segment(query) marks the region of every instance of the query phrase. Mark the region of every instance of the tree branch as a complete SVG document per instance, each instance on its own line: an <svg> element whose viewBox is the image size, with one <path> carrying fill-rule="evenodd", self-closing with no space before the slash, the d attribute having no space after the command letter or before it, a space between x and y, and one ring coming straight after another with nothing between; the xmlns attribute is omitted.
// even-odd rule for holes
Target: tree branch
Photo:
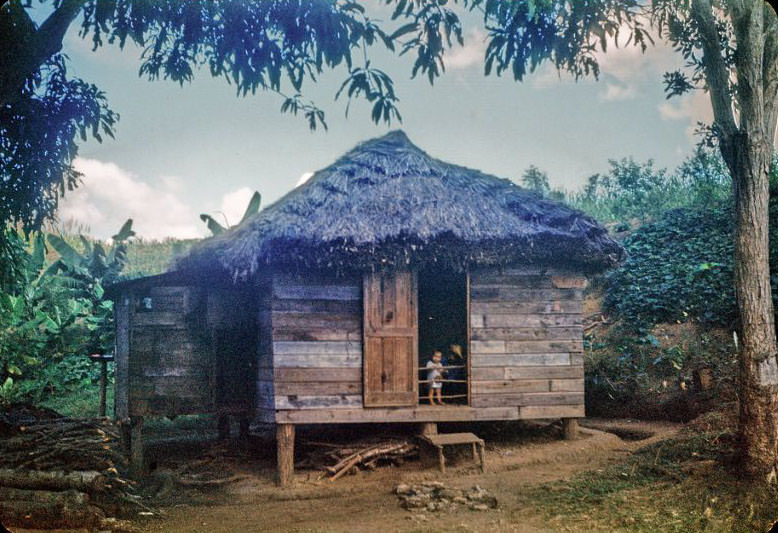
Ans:
<svg viewBox="0 0 778 533"><path fill-rule="evenodd" d="M64 37L68 29L78 14L84 3L83 0L63 0L59 7L43 22L36 33L36 55L33 59L37 64L36 69L52 56L61 50Z"/></svg>
<svg viewBox="0 0 778 533"><path fill-rule="evenodd" d="M737 47L734 55L734 59L737 76L737 92L739 107L741 132L747 133L753 142L773 142L766 138L764 109L765 110L763 69L764 65L764 16L763 0L728 0L729 8L731 12Z"/></svg>
<svg viewBox="0 0 778 533"><path fill-rule="evenodd" d="M13 38L3 39L3 44L9 47L10 60L2 64L0 76L0 106L12 103L20 98L26 80L36 72L50 59L61 50L64 37L68 29L77 16L83 4L83 0L64 0L36 30L25 9L18 1L13 1L5 8L9 10L0 16L8 17L9 25L24 37L15 42Z"/></svg>
<svg viewBox="0 0 778 533"><path fill-rule="evenodd" d="M709 0L692 0L692 16L697 26L704 54L704 67L716 124L721 133L728 138L738 131L731 103L731 99L728 93L729 83L729 71L722 56L712 5Z"/></svg>
<svg viewBox="0 0 778 533"><path fill-rule="evenodd" d="M763 70L765 127L769 140L774 141L776 127L778 120L778 17L772 7L765 1L764 6L764 49Z"/></svg>

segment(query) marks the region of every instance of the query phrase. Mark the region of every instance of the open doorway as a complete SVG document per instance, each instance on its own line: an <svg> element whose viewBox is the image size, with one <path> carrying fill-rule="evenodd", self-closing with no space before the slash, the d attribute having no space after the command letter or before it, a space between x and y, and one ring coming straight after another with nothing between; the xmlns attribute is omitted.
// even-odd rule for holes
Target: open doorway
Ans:
<svg viewBox="0 0 778 533"><path fill-rule="evenodd" d="M429 404L429 392L433 388L433 400L437 403L438 393L444 404L468 405L468 381L467 280L467 275L463 272L459 273L440 269L428 269L418 272L418 329L419 351L419 383L420 405ZM427 367L436 350L441 352L442 376Z"/></svg>

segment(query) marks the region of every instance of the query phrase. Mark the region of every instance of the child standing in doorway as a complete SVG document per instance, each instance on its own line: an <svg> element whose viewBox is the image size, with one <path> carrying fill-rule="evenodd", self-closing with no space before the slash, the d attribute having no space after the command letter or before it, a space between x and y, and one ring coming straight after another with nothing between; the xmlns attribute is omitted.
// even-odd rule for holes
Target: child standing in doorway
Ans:
<svg viewBox="0 0 778 533"><path fill-rule="evenodd" d="M435 350L432 355L431 359L426 363L428 388L428 397L430 405L434 405L434 396L436 396L438 405L444 405L442 398L442 378L446 371L443 369L442 358L442 352L439 350Z"/></svg>

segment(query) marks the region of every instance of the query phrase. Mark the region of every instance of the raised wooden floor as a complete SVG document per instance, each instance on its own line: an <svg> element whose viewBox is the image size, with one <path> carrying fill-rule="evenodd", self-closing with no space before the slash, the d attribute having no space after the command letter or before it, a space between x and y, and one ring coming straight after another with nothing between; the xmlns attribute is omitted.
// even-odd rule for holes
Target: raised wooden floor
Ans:
<svg viewBox="0 0 778 533"><path fill-rule="evenodd" d="M451 406L420 406L412 408L327 409L310 409L265 411L257 419L266 422L305 424L316 424L339 423L446 422L562 418L577 418L585 416L584 405L562 405L558 406L487 407Z"/></svg>

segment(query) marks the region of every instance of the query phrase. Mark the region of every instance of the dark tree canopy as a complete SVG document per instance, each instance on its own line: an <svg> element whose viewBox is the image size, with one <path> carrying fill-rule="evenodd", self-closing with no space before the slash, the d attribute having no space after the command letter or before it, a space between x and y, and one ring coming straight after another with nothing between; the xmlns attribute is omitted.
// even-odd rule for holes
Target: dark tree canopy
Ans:
<svg viewBox="0 0 778 533"><path fill-rule="evenodd" d="M96 47L134 42L143 48L139 74L150 79L166 79L183 84L192 80L199 69L234 86L238 95L251 95L260 90L276 93L281 99L280 111L303 116L311 128L326 127L324 110L303 96L303 89L326 70L345 65L348 74L335 98L366 100L371 106L371 117L374 122L400 120L393 80L370 61L369 50L376 45L403 53L417 52L412 74L423 73L432 81L442 73L444 47L451 45L452 35L461 42L461 27L455 13L439 2L398 3L393 18L403 20L392 33L369 17L361 3L349 0L153 0L12 0L0 8L0 206L0 222L19 224L26 229L35 229L54 214L59 196L77 185L79 176L72 166L78 147L77 138L112 136L118 116L109 109L106 96L95 86L67 75L67 58L61 51L64 36L80 17L80 35ZM37 24L28 13L34 2L50 9L49 16Z"/></svg>

